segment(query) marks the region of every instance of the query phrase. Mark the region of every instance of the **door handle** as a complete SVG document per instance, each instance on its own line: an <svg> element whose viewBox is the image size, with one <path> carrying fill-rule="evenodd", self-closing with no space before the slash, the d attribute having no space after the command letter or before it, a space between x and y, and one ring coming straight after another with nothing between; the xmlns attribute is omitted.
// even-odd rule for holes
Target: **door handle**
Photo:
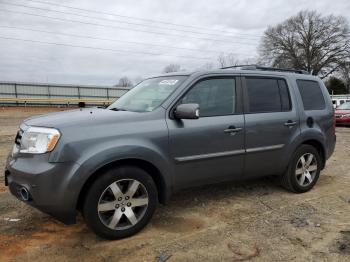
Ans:
<svg viewBox="0 0 350 262"><path fill-rule="evenodd" d="M244 128L237 128L234 126L229 126L228 128L224 130L224 133L235 133L240 131Z"/></svg>
<svg viewBox="0 0 350 262"><path fill-rule="evenodd" d="M285 124L284 122L284 126L291 127L296 125L298 123L296 121L288 120Z"/></svg>

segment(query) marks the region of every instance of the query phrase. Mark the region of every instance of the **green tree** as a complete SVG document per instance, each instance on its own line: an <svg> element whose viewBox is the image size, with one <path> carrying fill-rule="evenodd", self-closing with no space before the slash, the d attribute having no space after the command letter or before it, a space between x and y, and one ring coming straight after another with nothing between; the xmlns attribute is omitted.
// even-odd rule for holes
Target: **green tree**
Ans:
<svg viewBox="0 0 350 262"><path fill-rule="evenodd" d="M335 94L333 95L342 94L346 94L347 91L345 83L340 79L336 77L330 77L325 83L328 90L330 94Z"/></svg>
<svg viewBox="0 0 350 262"><path fill-rule="evenodd" d="M341 78L345 84L346 88L346 93L349 94L350 92L350 56L348 59L348 60L342 63L339 71L340 71ZM349 51L349 55L350 55L350 49Z"/></svg>

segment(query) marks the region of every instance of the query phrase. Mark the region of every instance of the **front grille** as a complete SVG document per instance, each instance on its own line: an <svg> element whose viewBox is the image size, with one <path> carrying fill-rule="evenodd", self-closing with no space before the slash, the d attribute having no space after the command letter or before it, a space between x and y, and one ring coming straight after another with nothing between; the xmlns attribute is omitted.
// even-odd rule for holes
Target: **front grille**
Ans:
<svg viewBox="0 0 350 262"><path fill-rule="evenodd" d="M21 143L22 136L23 134L23 130L20 129L17 133L15 139L15 144L20 145Z"/></svg>

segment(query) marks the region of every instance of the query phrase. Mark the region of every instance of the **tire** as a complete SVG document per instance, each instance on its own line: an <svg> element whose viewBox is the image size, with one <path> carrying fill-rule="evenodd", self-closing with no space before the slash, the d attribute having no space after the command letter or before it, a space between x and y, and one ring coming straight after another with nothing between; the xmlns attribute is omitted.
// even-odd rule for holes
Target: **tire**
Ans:
<svg viewBox="0 0 350 262"><path fill-rule="evenodd" d="M108 239L121 239L135 234L144 228L148 223L152 217L158 203L158 197L157 188L151 176L145 170L132 166L124 166L110 169L103 173L90 187L85 197L83 207L83 216L87 224L98 236Z"/></svg>
<svg viewBox="0 0 350 262"><path fill-rule="evenodd" d="M281 177L281 183L283 187L292 192L297 193L303 193L308 191L312 189L315 184L316 184L320 174L322 163L319 153L316 148L310 145L303 144L294 153L287 170ZM311 163L307 163L311 160L309 158L312 154L312 157ZM305 159L303 164L302 156ZM311 182L309 181L311 177Z"/></svg>

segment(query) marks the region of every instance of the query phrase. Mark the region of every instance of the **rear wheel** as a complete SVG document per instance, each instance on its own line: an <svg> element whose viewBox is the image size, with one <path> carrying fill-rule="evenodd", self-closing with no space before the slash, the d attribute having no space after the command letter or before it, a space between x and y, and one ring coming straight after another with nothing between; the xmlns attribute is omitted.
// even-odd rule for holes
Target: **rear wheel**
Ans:
<svg viewBox="0 0 350 262"><path fill-rule="evenodd" d="M319 177L321 168L321 159L319 153L313 146L304 144L299 147L294 154L287 171L281 178L282 185L287 189L293 192L300 193L306 192L312 189L316 183Z"/></svg>
<svg viewBox="0 0 350 262"><path fill-rule="evenodd" d="M150 220L155 210L158 201L157 194L157 189L153 180L149 174L140 168L128 166L111 169L101 175L90 188L87 193L84 203L83 210L84 217L89 227L98 235L104 238L111 239L117 239L130 236L141 230Z"/></svg>

